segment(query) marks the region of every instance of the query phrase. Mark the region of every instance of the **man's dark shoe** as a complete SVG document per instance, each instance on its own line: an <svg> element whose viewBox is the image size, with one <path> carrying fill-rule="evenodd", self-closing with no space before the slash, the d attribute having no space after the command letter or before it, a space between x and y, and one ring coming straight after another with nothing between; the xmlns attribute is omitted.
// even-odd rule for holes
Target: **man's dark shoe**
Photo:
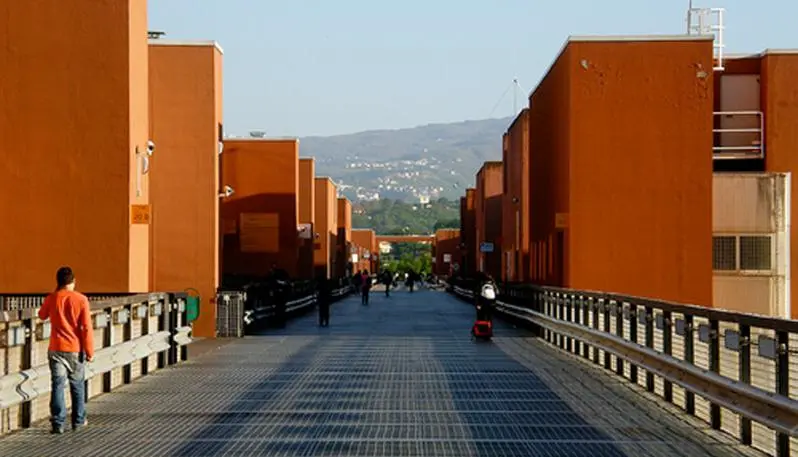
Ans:
<svg viewBox="0 0 798 457"><path fill-rule="evenodd" d="M63 427L52 426L50 433L53 434L63 434L65 430L64 429Z"/></svg>

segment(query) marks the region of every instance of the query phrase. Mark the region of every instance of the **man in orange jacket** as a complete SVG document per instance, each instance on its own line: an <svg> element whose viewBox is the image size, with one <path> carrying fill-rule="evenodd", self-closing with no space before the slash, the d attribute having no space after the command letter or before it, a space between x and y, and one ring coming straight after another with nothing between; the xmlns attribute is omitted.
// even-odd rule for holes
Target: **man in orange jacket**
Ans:
<svg viewBox="0 0 798 457"><path fill-rule="evenodd" d="M75 291L75 277L70 267L62 267L56 273L57 287L56 291L48 295L38 313L40 320L51 320L51 334L48 351L48 360L51 373L51 397L50 404L52 433L59 434L64 432L66 417L66 407L64 393L67 380L69 381L72 407L71 421L74 430L87 425L85 405L85 379L84 362L92 360L94 354L93 327L91 322L89 302L86 296Z"/></svg>

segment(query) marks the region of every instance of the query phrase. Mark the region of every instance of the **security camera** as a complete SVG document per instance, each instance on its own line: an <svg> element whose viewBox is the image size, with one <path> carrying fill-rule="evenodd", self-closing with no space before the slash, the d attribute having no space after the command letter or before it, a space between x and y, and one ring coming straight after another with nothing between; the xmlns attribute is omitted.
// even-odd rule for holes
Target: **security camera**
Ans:
<svg viewBox="0 0 798 457"><path fill-rule="evenodd" d="M155 150L155 144L152 140L148 140L147 145L147 150L146 148L147 154L147 155L151 157Z"/></svg>
<svg viewBox="0 0 798 457"><path fill-rule="evenodd" d="M220 199L221 198L225 198L229 197L233 195L235 191L234 190L231 186L227 185L224 188L223 192L219 194Z"/></svg>

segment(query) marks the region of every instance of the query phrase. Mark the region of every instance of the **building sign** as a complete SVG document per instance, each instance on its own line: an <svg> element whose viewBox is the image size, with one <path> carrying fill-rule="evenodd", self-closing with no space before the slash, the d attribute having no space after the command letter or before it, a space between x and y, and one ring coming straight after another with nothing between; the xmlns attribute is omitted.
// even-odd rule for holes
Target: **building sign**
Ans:
<svg viewBox="0 0 798 457"><path fill-rule="evenodd" d="M138 204L136 205L131 205L131 220L132 224L139 224L148 225L150 222L150 205L144 204L145 205Z"/></svg>
<svg viewBox="0 0 798 457"><path fill-rule="evenodd" d="M355 254L351 254L351 262L354 263L358 263L359 259L359 257L357 253L353 253Z"/></svg>
<svg viewBox="0 0 798 457"><path fill-rule="evenodd" d="M491 253L494 251L494 247L493 243L487 242L482 242L480 245L480 252L485 253Z"/></svg>
<svg viewBox="0 0 798 457"><path fill-rule="evenodd" d="M242 213L240 216L240 231L239 242L241 252L258 253L274 253L279 252L279 216L275 213Z"/></svg>
<svg viewBox="0 0 798 457"><path fill-rule="evenodd" d="M451 263L451 254L444 254L443 257L443 262L446 263Z"/></svg>

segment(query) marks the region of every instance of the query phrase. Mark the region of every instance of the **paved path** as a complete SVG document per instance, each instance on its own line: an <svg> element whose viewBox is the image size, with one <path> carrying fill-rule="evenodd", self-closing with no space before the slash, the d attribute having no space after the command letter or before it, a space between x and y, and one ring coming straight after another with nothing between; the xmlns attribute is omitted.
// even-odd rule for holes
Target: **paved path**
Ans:
<svg viewBox="0 0 798 457"><path fill-rule="evenodd" d="M206 352L184 365L160 371L89 403L89 427L84 431L57 436L47 434L47 423L0 439L0 456L106 456L117 457L180 456L184 457L225 456L647 456L756 455L723 436L672 415L622 381L539 342L525 332L500 324L494 343L474 343L469 338L472 308L443 293L424 291L414 293L398 292L388 299L375 292L368 307L361 306L355 296L333 306L330 328L318 329L315 314L291 322L286 329L231 342Z"/></svg>

